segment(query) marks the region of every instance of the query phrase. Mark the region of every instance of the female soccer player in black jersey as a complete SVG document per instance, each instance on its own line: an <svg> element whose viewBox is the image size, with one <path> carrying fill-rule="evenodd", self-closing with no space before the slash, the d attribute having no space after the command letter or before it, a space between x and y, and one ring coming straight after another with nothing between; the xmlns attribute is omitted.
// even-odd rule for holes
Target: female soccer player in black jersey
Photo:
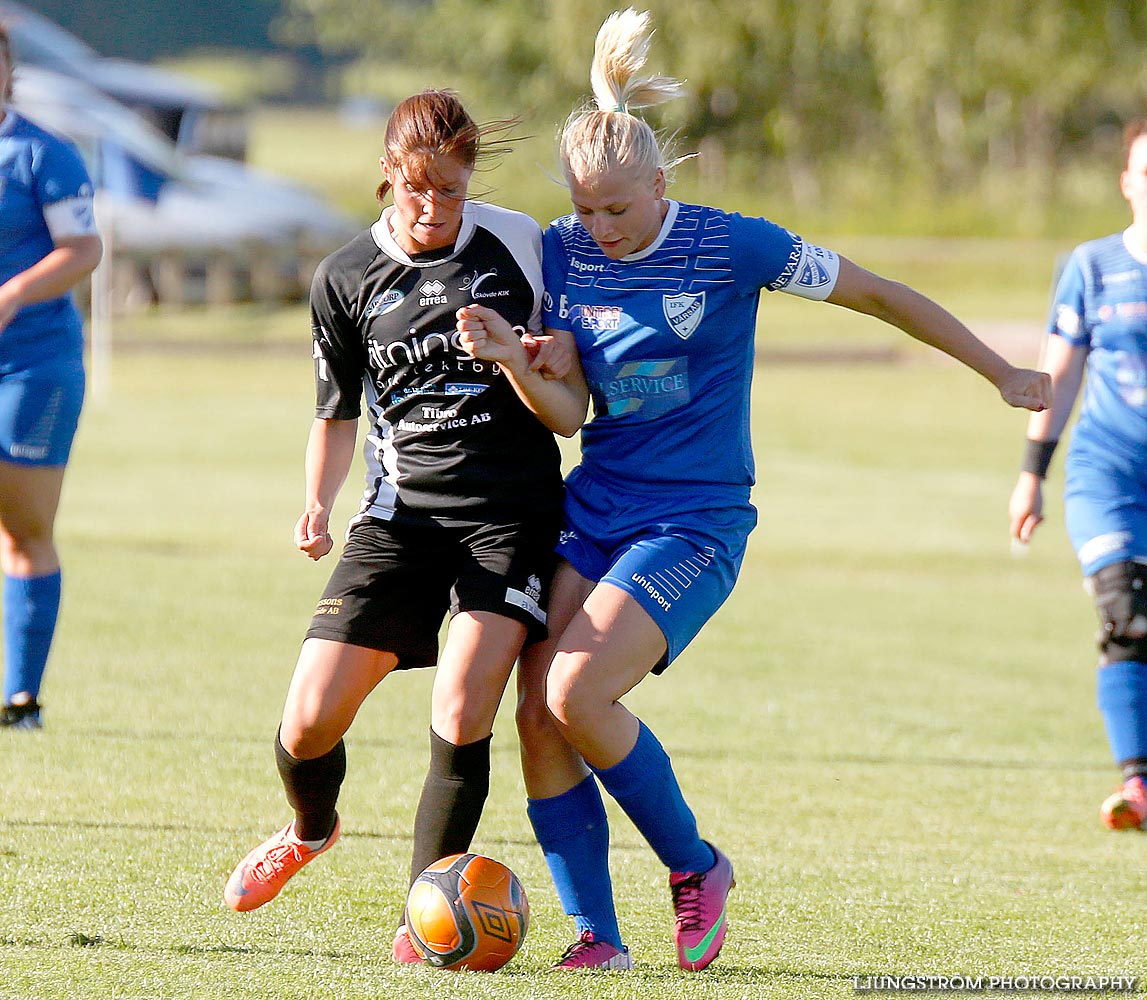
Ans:
<svg viewBox="0 0 1147 1000"><path fill-rule="evenodd" d="M539 227L527 216L467 199L468 183L492 128L477 126L451 91L426 91L399 104L386 126L379 198L394 198L375 223L321 263L310 292L318 408L306 450L306 507L294 530L297 548L316 561L333 549L328 513L352 463L362 397L367 408L366 488L341 556L314 614L288 692L275 749L277 766L296 818L242 860L227 883L224 898L234 910L249 911L272 899L298 869L334 844L341 830L335 803L346 768L343 737L368 693L392 670L437 664L431 711L431 762L416 815L411 878L440 857L468 850L488 791L492 721L523 641L545 635L545 609L563 498L559 454L551 430L573 435L583 416L554 376L573 362L573 344L540 341L542 286ZM495 304L532 350L517 371L470 357L458 345L454 314L472 303ZM402 926L392 945L397 961L418 961ZM535 382L531 413L513 387ZM440 654L437 634L447 612L451 622Z"/></svg>

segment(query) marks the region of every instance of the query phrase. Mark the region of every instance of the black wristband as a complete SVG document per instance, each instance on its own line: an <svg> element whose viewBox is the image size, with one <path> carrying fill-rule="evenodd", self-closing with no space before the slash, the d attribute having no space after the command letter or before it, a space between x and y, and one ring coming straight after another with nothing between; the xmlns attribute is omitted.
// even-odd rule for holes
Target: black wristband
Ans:
<svg viewBox="0 0 1147 1000"><path fill-rule="evenodd" d="M1021 463L1021 471L1032 473L1041 479L1045 478L1058 442L1057 440L1049 441L1038 441L1028 439L1026 444Z"/></svg>

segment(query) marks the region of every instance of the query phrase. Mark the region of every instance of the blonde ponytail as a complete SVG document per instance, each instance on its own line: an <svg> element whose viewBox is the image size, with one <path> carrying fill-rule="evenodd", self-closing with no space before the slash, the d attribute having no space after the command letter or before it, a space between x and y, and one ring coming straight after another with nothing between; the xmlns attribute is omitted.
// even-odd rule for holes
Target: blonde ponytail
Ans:
<svg viewBox="0 0 1147 1000"><path fill-rule="evenodd" d="M668 173L677 161L669 159L665 143L649 125L631 113L629 109L653 106L673 99L684 93L681 81L662 75L640 75L649 53L652 32L649 13L628 9L610 14L597 33L590 75L594 104L576 111L567 119L559 140L559 154L566 181L573 177L584 181L615 169L633 170L651 176L659 169Z"/></svg>
<svg viewBox="0 0 1147 1000"><path fill-rule="evenodd" d="M629 8L610 15L601 26L596 38L591 74L592 91L599 111L609 113L625 113L628 109L653 106L674 99L682 94L682 84L675 79L661 75L639 76L646 61L651 43L650 14Z"/></svg>

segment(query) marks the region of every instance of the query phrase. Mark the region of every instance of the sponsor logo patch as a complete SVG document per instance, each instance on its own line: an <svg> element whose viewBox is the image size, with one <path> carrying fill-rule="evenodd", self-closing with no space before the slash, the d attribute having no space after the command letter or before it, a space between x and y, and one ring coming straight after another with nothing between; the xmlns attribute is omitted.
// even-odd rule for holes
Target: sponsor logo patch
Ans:
<svg viewBox="0 0 1147 1000"><path fill-rule="evenodd" d="M466 277L459 286L461 290L468 291L474 299L489 299L509 296L512 292L507 288L493 288L487 284L490 278L497 278L497 269L482 273L476 271Z"/></svg>
<svg viewBox="0 0 1147 1000"><path fill-rule="evenodd" d="M397 289L390 289L374 297L368 304L365 316L367 319L386 314L397 308L405 298L404 293Z"/></svg>
<svg viewBox="0 0 1147 1000"><path fill-rule="evenodd" d="M587 330L602 331L616 330L620 327L621 308L617 306L591 305L581 305L577 316L583 328Z"/></svg>
<svg viewBox="0 0 1147 1000"><path fill-rule="evenodd" d="M688 402L690 397L687 360L682 358L617 364L583 363L597 410L612 416L621 416L640 412L643 418L652 418L671 411Z"/></svg>

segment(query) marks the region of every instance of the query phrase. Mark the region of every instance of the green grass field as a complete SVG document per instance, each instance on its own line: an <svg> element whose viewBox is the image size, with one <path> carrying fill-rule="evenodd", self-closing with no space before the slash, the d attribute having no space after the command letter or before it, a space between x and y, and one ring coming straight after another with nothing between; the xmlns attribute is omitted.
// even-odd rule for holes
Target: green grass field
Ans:
<svg viewBox="0 0 1147 1000"><path fill-rule="evenodd" d="M290 531L302 501L302 451L313 405L308 345L302 324L297 350L120 351L103 395L87 408L64 498L59 534L66 565L64 613L45 688L46 730L3 735L0 754L0 997L13 1000L219 998L694 998L839 997L853 994L853 976L873 974L1139 974L1143 965L1146 838L1102 829L1096 807L1115 781L1094 703L1092 615L1063 532L1058 475L1050 482L1049 522L1026 559L1009 557L1005 510L1026 421L970 373L909 351L902 364L777 366L760 370L754 393L761 521L734 596L666 676L646 682L627 699L669 748L704 832L732 856L738 877L725 953L708 972L686 976L674 967L666 875L625 818L613 812L614 876L623 926L639 967L631 974L560 976L546 969L572 937L528 828L508 703L496 729L492 795L474 847L513 866L532 900L532 925L522 953L499 974L456 974L391 966L388 943L403 899L413 809L425 766L430 672L390 677L368 701L349 735L343 841L261 911L239 916L222 905L222 883L241 854L288 818L270 748L299 639L333 562L313 566L291 548ZM358 493L354 479L344 491L342 521Z"/></svg>

